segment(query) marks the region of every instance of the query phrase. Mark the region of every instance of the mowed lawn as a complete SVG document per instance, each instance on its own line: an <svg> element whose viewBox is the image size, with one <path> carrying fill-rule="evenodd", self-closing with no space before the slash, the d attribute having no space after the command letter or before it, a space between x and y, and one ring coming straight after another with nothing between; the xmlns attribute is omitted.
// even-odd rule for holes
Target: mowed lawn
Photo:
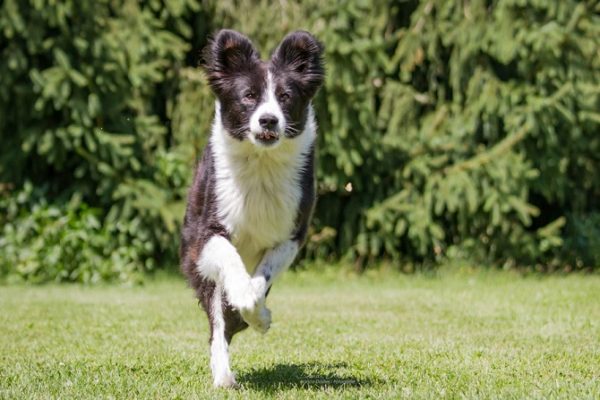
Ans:
<svg viewBox="0 0 600 400"><path fill-rule="evenodd" d="M139 287L58 285L42 286L0 286L0 398L34 399L39 398L277 398L531 398L600 399L600 276L523 277L507 272L439 273L434 276L405 276L389 273L361 277L332 271L328 273L290 272L275 287L268 299L274 320L271 331L263 336L249 330L235 337L231 348L232 364L242 388L238 390L212 389L208 364L207 321L182 278L171 276L153 280Z"/></svg>

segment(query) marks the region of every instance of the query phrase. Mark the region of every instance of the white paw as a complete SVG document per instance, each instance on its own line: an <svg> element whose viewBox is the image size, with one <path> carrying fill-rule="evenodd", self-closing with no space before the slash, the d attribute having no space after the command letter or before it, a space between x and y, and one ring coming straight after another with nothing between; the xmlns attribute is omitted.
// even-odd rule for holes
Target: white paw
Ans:
<svg viewBox="0 0 600 400"><path fill-rule="evenodd" d="M267 307L263 305L260 309L259 312L259 323L257 327L261 333L265 334L270 328L271 322L272 321L271 316L271 312Z"/></svg>
<svg viewBox="0 0 600 400"><path fill-rule="evenodd" d="M264 334L269 330L271 323L271 313L269 309L265 306L263 301L256 309L251 312L245 311L241 311L242 318L247 322L249 326L261 333Z"/></svg>
<svg viewBox="0 0 600 400"><path fill-rule="evenodd" d="M259 301L259 297L255 288L250 279L239 279L229 284L225 289L228 301L235 308L240 311L245 311L247 312L255 310Z"/></svg>
<svg viewBox="0 0 600 400"><path fill-rule="evenodd" d="M213 383L215 387L220 388L239 388L239 386L235 379L235 376L230 372L226 372L224 373L218 374L218 375L214 377L214 379Z"/></svg>
<svg viewBox="0 0 600 400"><path fill-rule="evenodd" d="M257 276L259 277L255 277L251 278L251 283L256 294L259 299L260 300L264 302L264 297L266 293L267 289L267 284L265 278L262 276Z"/></svg>

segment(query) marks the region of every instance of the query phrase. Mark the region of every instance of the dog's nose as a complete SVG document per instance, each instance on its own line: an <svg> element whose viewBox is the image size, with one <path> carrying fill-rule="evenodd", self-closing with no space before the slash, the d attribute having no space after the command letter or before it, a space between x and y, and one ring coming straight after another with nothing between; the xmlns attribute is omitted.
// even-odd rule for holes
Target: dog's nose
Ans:
<svg viewBox="0 0 600 400"><path fill-rule="evenodd" d="M267 130L274 130L278 123L278 119L275 115L269 114L263 114L259 119L259 123L261 127Z"/></svg>

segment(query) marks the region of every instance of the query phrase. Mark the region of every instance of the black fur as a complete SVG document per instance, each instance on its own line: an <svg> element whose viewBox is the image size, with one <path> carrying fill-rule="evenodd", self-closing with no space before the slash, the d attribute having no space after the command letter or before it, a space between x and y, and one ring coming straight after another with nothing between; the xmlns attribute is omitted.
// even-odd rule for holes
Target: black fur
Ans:
<svg viewBox="0 0 600 400"><path fill-rule="evenodd" d="M291 122L286 129L286 136L294 137L303 131L307 115L308 105L323 81L324 77L322 54L323 46L307 32L299 31L287 35L275 51L272 58L269 68L273 75L276 86L276 93L285 116ZM282 97L286 98L283 102Z"/></svg>
<svg viewBox="0 0 600 400"><path fill-rule="evenodd" d="M220 100L223 125L231 135L240 140L244 139L246 130L248 126L250 117L260 103L260 95L264 92L266 67L260 60L258 53L250 41L244 36L234 31L228 30L221 30L210 42L203 53L203 65L210 85L213 91Z"/></svg>
<svg viewBox="0 0 600 400"><path fill-rule="evenodd" d="M323 81L324 74L322 56L323 46L307 32L296 32L286 36L273 54L272 59L268 62L261 61L258 52L245 36L230 30L221 30L211 40L203 53L203 64L210 87L219 100L223 127L233 137L239 140L246 140L250 118L264 97L267 73L271 72L276 87L275 92L282 110L289 123L285 130L286 137L294 137L302 133L307 119L310 101ZM213 333L211 306L216 284L198 273L196 264L204 246L213 235L219 235L229 240L231 233L219 222L215 189L216 185L215 157L210 144L205 149L196 170L193 182L188 195L188 200L181 237L180 257L182 270L211 321L211 340ZM302 169L300 182L302 194L296 217L296 228L289 236L301 244L305 239L315 200L314 157L313 147ZM222 299L226 338L229 343L235 334L248 326L238 311L232 308L223 294Z"/></svg>

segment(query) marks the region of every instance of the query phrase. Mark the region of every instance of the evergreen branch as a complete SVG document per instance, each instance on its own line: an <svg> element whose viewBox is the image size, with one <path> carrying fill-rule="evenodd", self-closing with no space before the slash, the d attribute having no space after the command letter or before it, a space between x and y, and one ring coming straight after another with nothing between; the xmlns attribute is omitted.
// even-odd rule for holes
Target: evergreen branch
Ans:
<svg viewBox="0 0 600 400"><path fill-rule="evenodd" d="M499 156L505 153L517 144L522 141L531 130L530 124L526 122L515 134L508 136L494 146L488 151L479 154L471 158L448 167L443 170L444 175L449 175L459 171L466 171L478 168L490 162Z"/></svg>

